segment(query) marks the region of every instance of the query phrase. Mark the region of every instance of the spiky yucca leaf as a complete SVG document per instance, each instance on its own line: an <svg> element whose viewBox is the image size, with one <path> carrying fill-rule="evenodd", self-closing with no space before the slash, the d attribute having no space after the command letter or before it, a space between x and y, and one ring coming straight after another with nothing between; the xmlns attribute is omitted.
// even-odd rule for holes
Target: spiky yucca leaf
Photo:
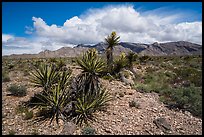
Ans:
<svg viewBox="0 0 204 137"><path fill-rule="evenodd" d="M93 95L88 93L83 96L79 96L77 99L76 107L76 111L75 109L77 116L73 119L75 120L77 124L81 125L82 123L86 123L86 125L89 120L94 120L94 118L93 113L104 108L107 104L107 102L111 100L110 94L106 91L103 89L104 90L100 90L100 92L96 95L93 98Z"/></svg>
<svg viewBox="0 0 204 137"><path fill-rule="evenodd" d="M35 67L34 71L30 73L31 78L31 82L35 84L35 86L40 87L41 87L46 91L51 88L52 85L57 83L57 82L59 79L59 74L55 66L51 64L52 65L48 65L41 63L39 66Z"/></svg>
<svg viewBox="0 0 204 137"><path fill-rule="evenodd" d="M138 59L138 55L137 54L133 52L129 52L126 56L126 57L128 64L129 67L133 67L133 62L136 61L137 57Z"/></svg>
<svg viewBox="0 0 204 137"><path fill-rule="evenodd" d="M51 88L49 92L47 91L44 92L40 94L37 94L39 95L35 97L38 98L38 102L31 103L33 104L41 110L45 110L49 113L50 117L50 123L52 123L55 118L56 121L58 125L59 119L60 117L64 118L68 117L67 116L65 112L65 108L68 103L72 101L71 100L70 96L71 92L68 91L68 86L69 82L70 72L64 72L60 74L60 77L58 83Z"/></svg>
<svg viewBox="0 0 204 137"><path fill-rule="evenodd" d="M88 51L84 53L82 57L77 59L76 61L83 71L83 72L87 72L95 75L98 75L103 72L105 67L105 63L103 62L101 58L98 57L98 53L97 53L96 49L92 49L88 50Z"/></svg>
<svg viewBox="0 0 204 137"><path fill-rule="evenodd" d="M119 43L120 36L117 36L116 32L114 31L110 34L112 35L110 35L106 38L105 39L105 40L108 45L107 49L112 48L115 46Z"/></svg>
<svg viewBox="0 0 204 137"><path fill-rule="evenodd" d="M114 64L113 68L112 73L116 74L120 72L123 67L124 69L127 65L127 61L125 53L121 53L120 57L119 58L118 60L117 58L114 62Z"/></svg>
<svg viewBox="0 0 204 137"><path fill-rule="evenodd" d="M112 70L113 64L113 47L117 45L119 42L120 37L118 36L117 36L116 32L112 32L111 35L109 35L106 39L105 37L105 41L108 46L106 49L107 64L110 70Z"/></svg>

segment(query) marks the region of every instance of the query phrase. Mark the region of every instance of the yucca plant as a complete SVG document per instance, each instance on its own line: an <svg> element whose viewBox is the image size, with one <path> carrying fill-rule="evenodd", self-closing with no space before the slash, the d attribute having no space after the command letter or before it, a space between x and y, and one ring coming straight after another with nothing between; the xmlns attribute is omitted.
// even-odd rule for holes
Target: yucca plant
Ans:
<svg viewBox="0 0 204 137"><path fill-rule="evenodd" d="M114 66L112 72L112 73L116 73L116 74L120 72L122 68L126 67L127 65L127 61L125 53L121 53L120 57L118 58L120 59L116 59L114 62Z"/></svg>
<svg viewBox="0 0 204 137"><path fill-rule="evenodd" d="M108 46L106 49L106 53L107 61L108 69L109 67L112 71L113 63L113 50L114 46L116 46L119 42L120 37L118 36L117 36L116 32L113 31L111 34L112 35L109 35L106 39L105 37L105 41Z"/></svg>
<svg viewBox="0 0 204 137"><path fill-rule="evenodd" d="M94 96L90 93L85 91L83 96L82 94L77 97L76 108L75 107L76 117L74 119L76 123L77 124L81 125L83 123L88 124L88 121L96 119L95 118L93 114L98 110L101 110L105 108L107 106L107 102L111 100L110 94L104 89L100 89L98 93Z"/></svg>
<svg viewBox="0 0 204 137"><path fill-rule="evenodd" d="M86 124L89 120L93 119L93 113L98 110L104 107L106 104L110 99L109 93L106 91L101 89L101 87L99 79L99 75L104 71L105 67L105 63L99 58L96 50L94 49L90 49L90 50L83 54L82 58L77 58L77 62L80 67L81 65L82 73L78 75L75 79L74 86L72 89L74 89L75 95L73 106L73 110L75 114L74 117L76 123L81 125L84 121Z"/></svg>
<svg viewBox="0 0 204 137"><path fill-rule="evenodd" d="M127 68L128 66L131 72L132 70L133 74L137 75L136 74L136 73L133 68L133 62L137 60L138 56L137 54L133 52L129 52L126 56L127 62Z"/></svg>
<svg viewBox="0 0 204 137"><path fill-rule="evenodd" d="M101 58L98 57L98 53L96 49L94 48L89 50L83 54L82 58L77 58L76 63L77 61L77 63L81 68L84 71L81 73L87 73L85 72L96 75L100 75L100 73L102 73L105 67L105 63L103 62Z"/></svg>
<svg viewBox="0 0 204 137"><path fill-rule="evenodd" d="M55 85L59 79L59 74L61 73L58 73L57 69L54 64L47 65L43 63L39 64L41 65L35 66L34 71L33 70L30 74L31 82L37 87L42 87L43 89L43 91L48 91L54 83Z"/></svg>
<svg viewBox="0 0 204 137"><path fill-rule="evenodd" d="M66 106L71 102L71 92L68 90L69 86L69 79L71 74L68 70L68 72L63 71L65 72L60 73L60 77L58 83L51 87L49 90L42 93L35 97L39 99L38 100L37 102L30 103L42 111L46 112L41 115L41 117L45 117L50 118L50 123L52 123L55 118L56 121L58 125L59 119L59 118L63 118L61 119L66 120L67 116L66 110ZM46 115L48 116L45 116Z"/></svg>
<svg viewBox="0 0 204 137"><path fill-rule="evenodd" d="M94 91L96 92L100 85L99 78L100 75L102 74L106 67L104 62L103 62L101 58L98 57L98 53L97 53L96 49L91 49L89 50L83 54L82 58L78 58L76 61L83 71L82 72L78 77L78 80L79 78L81 82L80 82L84 87L82 88L86 88L90 90L90 91Z"/></svg>

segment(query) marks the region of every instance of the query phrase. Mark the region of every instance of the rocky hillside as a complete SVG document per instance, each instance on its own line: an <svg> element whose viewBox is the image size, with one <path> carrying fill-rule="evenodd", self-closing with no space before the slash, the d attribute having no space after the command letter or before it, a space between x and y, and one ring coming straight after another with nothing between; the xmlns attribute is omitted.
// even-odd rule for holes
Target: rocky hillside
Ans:
<svg viewBox="0 0 204 137"><path fill-rule="evenodd" d="M152 44L135 43L125 42L118 43L120 44L114 48L114 55L118 55L122 52L128 53L126 52L132 51L141 55L150 55L154 56L167 55L201 55L202 53L202 45L195 44L190 42L183 41L180 41L176 42L160 43L156 42ZM51 51L47 50L41 52L37 54L30 54L14 55L6 56L4 57L15 58L33 58L38 57L36 58L51 57L75 57L86 51L90 48L95 48L98 50L100 54L104 54L107 46L105 43L102 42L92 46L88 45L80 44L74 48L66 47L61 48L55 51Z"/></svg>
<svg viewBox="0 0 204 137"><path fill-rule="evenodd" d="M159 97L157 93L141 93L136 90L132 89L129 85L126 85L120 81L115 80L111 81L101 79L103 85L110 93L113 98L114 99L108 103L107 110L103 111L96 112L94 115L97 117L96 121L91 122L90 125L92 127L96 130L96 135L202 135L202 119L194 117L188 112L183 113L182 111L168 109L160 100L159 102ZM23 115L16 113L17 105L24 101L28 101L34 94L40 92L42 89L32 87L28 77L21 72L17 71L12 71L8 74L12 81L2 83L2 134L7 135L15 132L15 135L32 135L36 134L41 135L80 135L83 128L75 125L67 125L60 120L58 128L56 124L49 125L49 120L33 123L32 119L25 120ZM6 88L13 84L22 84L27 86L27 95L24 97L19 97L9 96ZM74 77L82 71L75 66L70 66L73 70ZM136 100L139 105L137 108L129 106L129 101ZM34 119L36 116L36 111L34 111ZM123 93L122 95L119 93Z"/></svg>

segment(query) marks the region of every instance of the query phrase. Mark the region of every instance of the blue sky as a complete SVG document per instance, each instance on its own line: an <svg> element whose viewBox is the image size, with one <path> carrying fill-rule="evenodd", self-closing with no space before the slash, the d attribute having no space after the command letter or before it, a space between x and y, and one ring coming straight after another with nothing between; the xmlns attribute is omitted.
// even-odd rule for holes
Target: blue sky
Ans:
<svg viewBox="0 0 204 137"><path fill-rule="evenodd" d="M127 2L129 3L121 2L2 2L2 30L3 54L11 54L15 53L13 49L20 49L16 54L27 53L33 48L35 52L38 52L45 49L53 50L62 47L58 45L67 46L71 46L82 43L85 44L93 44L103 40L104 36L110 33L108 30L115 30L122 36L122 40L129 41L133 37L137 36L142 33L146 39L135 39L129 42L137 42L150 43L154 41L164 42L177 40L174 36L166 36L169 31L175 32L177 31L186 33L185 38L178 36L178 40L185 40L191 41L190 37L193 37L192 42L202 43L202 40L199 40L200 36L200 32L194 36L187 35L190 28L190 33L196 31L193 29L200 29L200 25L202 22L202 2ZM161 35L160 39L154 36L157 32L154 32L153 26L159 27ZM92 35L101 40L92 41L88 36ZM26 47L26 43L38 41L34 44ZM144 25L151 26L151 21L153 19L152 27L147 30ZM62 39L61 37L65 35L72 35ZM172 31L169 26L170 26L176 29ZM13 42L21 44L21 46L13 44L15 43ZM179 26L183 30L178 30ZM166 29L166 33L162 31ZM127 34L129 34L129 38L127 38ZM113 11L115 7L117 10ZM143 33L148 31L150 33ZM134 28L138 26L138 29ZM90 31L90 35L87 33ZM51 41L53 43L47 43ZM98 36L100 31L100 36ZM130 23L130 25L126 24Z"/></svg>

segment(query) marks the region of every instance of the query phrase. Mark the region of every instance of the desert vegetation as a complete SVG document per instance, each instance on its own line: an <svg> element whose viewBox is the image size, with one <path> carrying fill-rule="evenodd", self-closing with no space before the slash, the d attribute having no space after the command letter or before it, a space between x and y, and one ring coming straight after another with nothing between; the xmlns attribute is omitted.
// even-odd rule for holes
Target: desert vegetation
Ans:
<svg viewBox="0 0 204 137"><path fill-rule="evenodd" d="M15 114L22 116L23 121L32 121L34 123L49 121L50 126L54 124L58 125L58 130L61 123L74 123L82 130L77 134L86 135L98 134L92 124L99 119L98 113L105 113L111 107L110 103L119 99L119 101L129 96L133 96L134 93L129 93L124 90L122 91L113 90L107 89L111 82L117 81L124 83L124 87L136 93L146 94L151 93L158 94L160 102L164 103L166 107L170 110L189 112L194 116L202 119L202 56L195 56L142 56L133 52L123 53L119 56L113 56L114 48L118 43L121 38L113 31L105 40L108 46L105 52L107 56L100 56L97 50L93 48L85 52L80 56L76 58L44 58L22 59L7 59L3 58L2 63L2 83L6 91L6 96L13 97L18 101L15 107ZM128 100L125 105L132 111L137 111L142 109L142 102L134 97ZM19 134L13 129L8 129L5 134ZM32 129L29 134L40 134L36 129ZM105 81L109 83L105 86L104 83ZM24 85L22 81L28 82ZM4 120L7 114L3 115ZM19 79L16 78L20 75Z"/></svg>

